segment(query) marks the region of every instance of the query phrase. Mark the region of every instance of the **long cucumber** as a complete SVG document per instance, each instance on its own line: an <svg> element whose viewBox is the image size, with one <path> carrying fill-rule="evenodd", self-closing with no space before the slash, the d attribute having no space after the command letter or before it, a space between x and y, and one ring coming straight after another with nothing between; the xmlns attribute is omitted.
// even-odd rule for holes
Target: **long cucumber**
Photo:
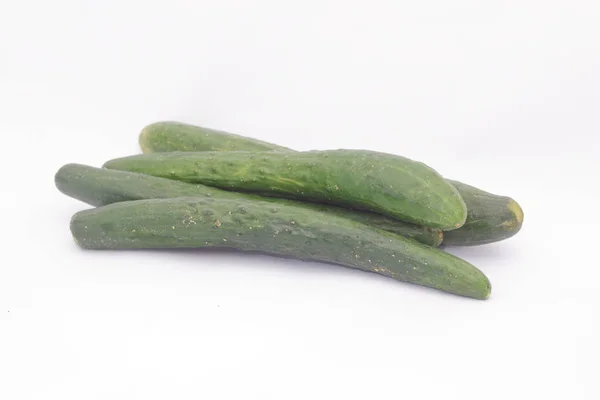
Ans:
<svg viewBox="0 0 600 400"><path fill-rule="evenodd" d="M372 272L398 280L476 299L487 299L491 291L491 283L482 272L464 260L434 248L350 219L292 204L280 204L252 199L219 199L204 197L181 197L179 198L143 200L121 202L78 212L72 218L70 226L73 237L82 248L91 249L221 248L227 248L296 258L308 261L321 261Z"/></svg>
<svg viewBox="0 0 600 400"><path fill-rule="evenodd" d="M143 154L114 159L104 163L105 168L141 173L193 183L199 183L228 190L255 193L268 196L331 204L351 209L365 210L419 225L448 230L455 229L463 225L467 214L466 206L456 189L429 166L406 158L385 153L361 150L329 150L325 151L291 152L170 152Z"/></svg>

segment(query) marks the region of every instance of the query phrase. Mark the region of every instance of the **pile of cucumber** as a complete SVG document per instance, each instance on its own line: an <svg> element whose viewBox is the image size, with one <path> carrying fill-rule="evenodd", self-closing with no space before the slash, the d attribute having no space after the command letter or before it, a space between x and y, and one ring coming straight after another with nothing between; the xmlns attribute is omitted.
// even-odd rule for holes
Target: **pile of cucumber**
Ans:
<svg viewBox="0 0 600 400"><path fill-rule="evenodd" d="M65 164L55 175L56 186L62 193L96 207L76 213L71 220L70 227L74 240L83 249L226 248L305 260L332 263L384 275L394 279L477 299L487 299L491 291L490 281L481 271L469 263L442 250L439 245L467 246L480 245L508 239L520 231L523 221L523 211L516 201L508 197L495 195L457 181L447 180L426 164L395 155L365 150L326 150L301 152L243 136L169 120L146 126L138 137L143 154L109 160L100 168L78 164Z"/></svg>

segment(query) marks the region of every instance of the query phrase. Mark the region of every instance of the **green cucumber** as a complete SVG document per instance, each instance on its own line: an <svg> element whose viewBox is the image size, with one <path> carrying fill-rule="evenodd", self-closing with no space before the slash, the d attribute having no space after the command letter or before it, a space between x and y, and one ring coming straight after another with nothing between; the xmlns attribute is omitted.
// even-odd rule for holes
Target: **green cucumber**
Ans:
<svg viewBox="0 0 600 400"><path fill-rule="evenodd" d="M151 124L145 127L139 135L139 144L144 153L161 152L169 152L175 149L178 151L190 151L188 152L209 150L218 151L233 151L239 149L247 151L252 151L273 150L282 151L291 150L284 147L238 135L226 132L173 121L165 121Z"/></svg>
<svg viewBox="0 0 600 400"><path fill-rule="evenodd" d="M442 240L442 230L424 227L389 218L375 213L348 210L343 208L324 204L308 203L270 197L264 197L242 193L226 191L198 184L193 184L136 173L98 168L79 164L67 164L60 168L55 175L55 184L60 191L69 196L94 206L101 206L126 201L159 198L168 198L192 196L220 199L232 199L263 200L275 204L294 204L298 207L329 213L374 226L387 231L417 240L431 246L439 246Z"/></svg>
<svg viewBox="0 0 600 400"><path fill-rule="evenodd" d="M331 150L325 151L291 152L176 152L142 154L110 160L104 164L105 168L136 172L236 191L257 193L262 195L338 205L343 207L370 211L419 225L448 230L462 226L466 218L466 206L456 189L440 176L436 171L424 164L402 157L379 152L359 150Z"/></svg>
<svg viewBox="0 0 600 400"><path fill-rule="evenodd" d="M453 246L471 246L487 244L504 240L516 235L522 227L524 215L520 205L511 197L496 195L457 181L449 180L459 192L467 205L468 215L466 223L459 229L444 233L443 244Z"/></svg>
<svg viewBox="0 0 600 400"><path fill-rule="evenodd" d="M448 180L458 191L467 206L467 218L465 223L462 227L447 232L444 236L444 244L456 246L467 246L491 243L507 239L519 232L523 222L523 212L519 204L512 198L492 194L455 180ZM235 140L230 140L232 134L226 133L188 124L183 124L175 122L158 122L145 127L140 135L140 144L144 153L178 151L244 151L267 150L280 151L294 151L284 147L242 136L234 135Z"/></svg>
<svg viewBox="0 0 600 400"><path fill-rule="evenodd" d="M326 212L321 212L291 204L276 204L260 200L183 197L179 198L127 201L78 212L72 217L70 228L74 239L79 246L86 249L223 248L227 248L306 260L331 263L372 272L399 280L477 299L487 299L491 291L490 281L480 270L462 259L421 243L345 218Z"/></svg>

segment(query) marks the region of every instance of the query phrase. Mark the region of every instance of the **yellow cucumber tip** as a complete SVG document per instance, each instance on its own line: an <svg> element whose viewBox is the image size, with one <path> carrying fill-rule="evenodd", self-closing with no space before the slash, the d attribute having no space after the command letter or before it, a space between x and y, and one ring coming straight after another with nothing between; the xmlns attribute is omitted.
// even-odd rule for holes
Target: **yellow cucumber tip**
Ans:
<svg viewBox="0 0 600 400"><path fill-rule="evenodd" d="M507 205L507 207L515 216L516 222L517 220L518 225L522 225L524 218L524 214L522 209L518 203L514 200L510 199Z"/></svg>

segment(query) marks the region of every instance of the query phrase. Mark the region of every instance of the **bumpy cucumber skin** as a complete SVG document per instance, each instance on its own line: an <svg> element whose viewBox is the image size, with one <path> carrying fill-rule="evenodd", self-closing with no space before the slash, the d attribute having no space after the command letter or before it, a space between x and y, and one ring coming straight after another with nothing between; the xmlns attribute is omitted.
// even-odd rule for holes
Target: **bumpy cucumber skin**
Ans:
<svg viewBox="0 0 600 400"><path fill-rule="evenodd" d="M248 151L277 150L285 151L290 149L272 144L226 132L173 121L162 121L153 123L145 127L141 132L139 136L139 143L141 148L144 153L178 151L203 151L207 150L216 151L232 151L243 145L244 149Z"/></svg>
<svg viewBox="0 0 600 400"><path fill-rule="evenodd" d="M236 199L261 200L275 204L294 204L300 207L333 214L377 227L390 232L414 239L425 244L436 247L441 244L443 235L442 230L419 226L389 218L376 213L347 210L339 207L321 204L300 202L276 198L262 197L250 194L226 191L202 185L189 183L130 172L98 168L79 164L67 164L60 168L55 175L55 184L62 193L96 207L125 201L160 198L188 197L206 197L218 199Z"/></svg>
<svg viewBox="0 0 600 400"><path fill-rule="evenodd" d="M79 212L73 216L70 226L73 237L80 247L90 249L199 248L228 248L296 258L301 260L327 262L381 274L395 279L477 299L487 299L491 291L490 281L481 271L465 261L432 247L355 221L289 204L275 204L258 200L234 199L191 198L180 198L141 200L117 203Z"/></svg>
<svg viewBox="0 0 600 400"><path fill-rule="evenodd" d="M511 197L495 195L457 181L449 180L461 194L467 206L468 214L466 223L459 229L444 233L443 244L453 246L471 246L482 245L505 240L517 234L522 227L524 216L523 211L517 202Z"/></svg>
<svg viewBox="0 0 600 400"><path fill-rule="evenodd" d="M466 206L456 189L440 176L436 171L424 164L402 157L379 152L360 150L331 150L325 151L290 152L177 152L142 154L111 160L103 164L105 168L135 172L222 188L228 190L259 193L264 196L282 197L314 202L334 204L343 207L370 211L419 225L448 230L455 229L463 225L467 214Z"/></svg>
<svg viewBox="0 0 600 400"><path fill-rule="evenodd" d="M467 206L467 218L465 223L462 227L444 233L444 244L455 246L472 246L493 243L507 239L515 235L520 231L523 221L523 212L519 204L510 197L495 195L455 180L448 180L458 191ZM186 145L184 146L177 140L179 127L176 123L166 122L164 126L165 137L146 136L146 140L150 142L155 141L165 143L162 148L166 151L186 151L186 148L191 148L195 151L218 151L225 147L227 151L247 151L256 150L253 146L255 139L236 135L236 141L228 141L227 135L222 135L217 131L213 131L197 126L187 125ZM286 149L272 143L260 142L264 150L282 151ZM154 145L148 144L149 153ZM175 139L169 140L170 134Z"/></svg>

